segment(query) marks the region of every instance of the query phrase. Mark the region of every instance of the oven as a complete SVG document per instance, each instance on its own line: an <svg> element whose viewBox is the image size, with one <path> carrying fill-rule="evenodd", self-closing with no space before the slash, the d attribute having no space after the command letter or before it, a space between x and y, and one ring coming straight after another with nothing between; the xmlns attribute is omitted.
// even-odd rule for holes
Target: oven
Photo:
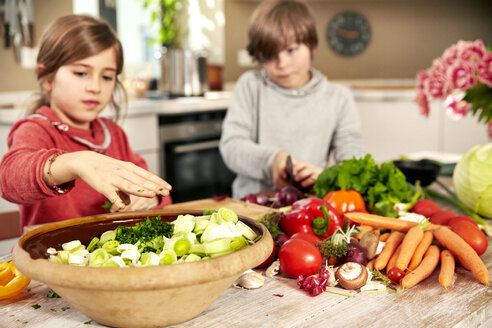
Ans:
<svg viewBox="0 0 492 328"><path fill-rule="evenodd" d="M221 129L226 109L194 113L183 113L172 115L160 115L159 120L161 151L161 176L172 185L171 195L174 203L231 194L231 185L236 175L227 168L223 161L218 148L221 134Z"/></svg>

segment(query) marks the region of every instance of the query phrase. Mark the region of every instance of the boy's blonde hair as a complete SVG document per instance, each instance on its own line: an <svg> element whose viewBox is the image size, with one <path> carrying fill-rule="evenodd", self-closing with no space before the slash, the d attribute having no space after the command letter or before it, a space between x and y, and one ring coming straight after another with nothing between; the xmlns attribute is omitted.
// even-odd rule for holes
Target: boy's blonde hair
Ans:
<svg viewBox="0 0 492 328"><path fill-rule="evenodd" d="M97 54L111 47L114 49L116 60L116 89L120 90L124 99L126 99L125 93L118 76L122 71L124 63L122 46L114 30L105 21L86 15L67 15L59 18L52 22L44 32L41 38L39 52L37 58L37 64L43 66L43 69L37 70L37 78L41 86L44 81L53 79L56 72L60 67ZM41 88L41 94L31 110L32 113L41 106L50 104L49 94ZM113 96L111 103L116 112L116 120L119 118L120 107L115 98L115 92Z"/></svg>
<svg viewBox="0 0 492 328"><path fill-rule="evenodd" d="M249 54L260 63L268 61L275 58L279 52L287 47L293 42L306 44L312 51L317 47L318 40L314 18L306 4L297 0L275 0L271 1L266 1L259 5L253 14L250 22L248 34L249 40L247 47Z"/></svg>

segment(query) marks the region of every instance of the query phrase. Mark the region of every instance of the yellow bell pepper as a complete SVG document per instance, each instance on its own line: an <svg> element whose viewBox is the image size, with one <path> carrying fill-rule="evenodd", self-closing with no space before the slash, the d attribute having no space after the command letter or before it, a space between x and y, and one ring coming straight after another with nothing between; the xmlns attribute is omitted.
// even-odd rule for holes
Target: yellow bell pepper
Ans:
<svg viewBox="0 0 492 328"><path fill-rule="evenodd" d="M3 263L1 263L0 268L0 281L2 282L0 286L0 300L8 299L17 295L27 288L31 280L16 269L13 262L8 262L7 266ZM6 283L3 283L4 279L6 280Z"/></svg>

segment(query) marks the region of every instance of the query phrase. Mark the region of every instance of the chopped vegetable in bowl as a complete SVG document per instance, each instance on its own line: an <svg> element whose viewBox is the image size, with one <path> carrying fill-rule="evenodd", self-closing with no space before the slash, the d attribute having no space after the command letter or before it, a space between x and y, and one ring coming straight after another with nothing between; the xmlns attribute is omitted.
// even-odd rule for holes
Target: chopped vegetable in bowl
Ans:
<svg viewBox="0 0 492 328"><path fill-rule="evenodd" d="M172 222L162 222L159 216L152 218L148 217L145 221L138 223L134 226L119 226L115 229L106 231L99 236L95 236L87 246L82 244L79 240L74 240L61 244L61 251L50 247L47 251L50 261L81 266L108 267L126 267L153 266L186 262L191 262L227 254L236 251L254 243L258 236L251 228L239 220L235 212L226 208L222 208L208 215L196 216L188 214L179 216Z"/></svg>

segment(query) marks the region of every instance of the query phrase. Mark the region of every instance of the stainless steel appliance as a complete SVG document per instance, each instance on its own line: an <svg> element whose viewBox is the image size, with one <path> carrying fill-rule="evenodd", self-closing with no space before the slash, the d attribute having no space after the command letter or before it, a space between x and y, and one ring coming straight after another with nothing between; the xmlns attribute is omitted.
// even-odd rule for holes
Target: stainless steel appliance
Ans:
<svg viewBox="0 0 492 328"><path fill-rule="evenodd" d="M163 48L160 53L161 73L161 77L159 81L159 90L161 93L168 94L172 96L200 96L205 93L207 86L207 53L204 51L187 50L179 48L170 48L172 49Z"/></svg>
<svg viewBox="0 0 492 328"><path fill-rule="evenodd" d="M161 147L162 151L161 166L161 173L164 179L173 186L171 193L174 203L223 195L231 195L231 186L235 176L224 164L218 148L221 132L222 123L226 109L205 112L170 115L164 115L159 117Z"/></svg>

